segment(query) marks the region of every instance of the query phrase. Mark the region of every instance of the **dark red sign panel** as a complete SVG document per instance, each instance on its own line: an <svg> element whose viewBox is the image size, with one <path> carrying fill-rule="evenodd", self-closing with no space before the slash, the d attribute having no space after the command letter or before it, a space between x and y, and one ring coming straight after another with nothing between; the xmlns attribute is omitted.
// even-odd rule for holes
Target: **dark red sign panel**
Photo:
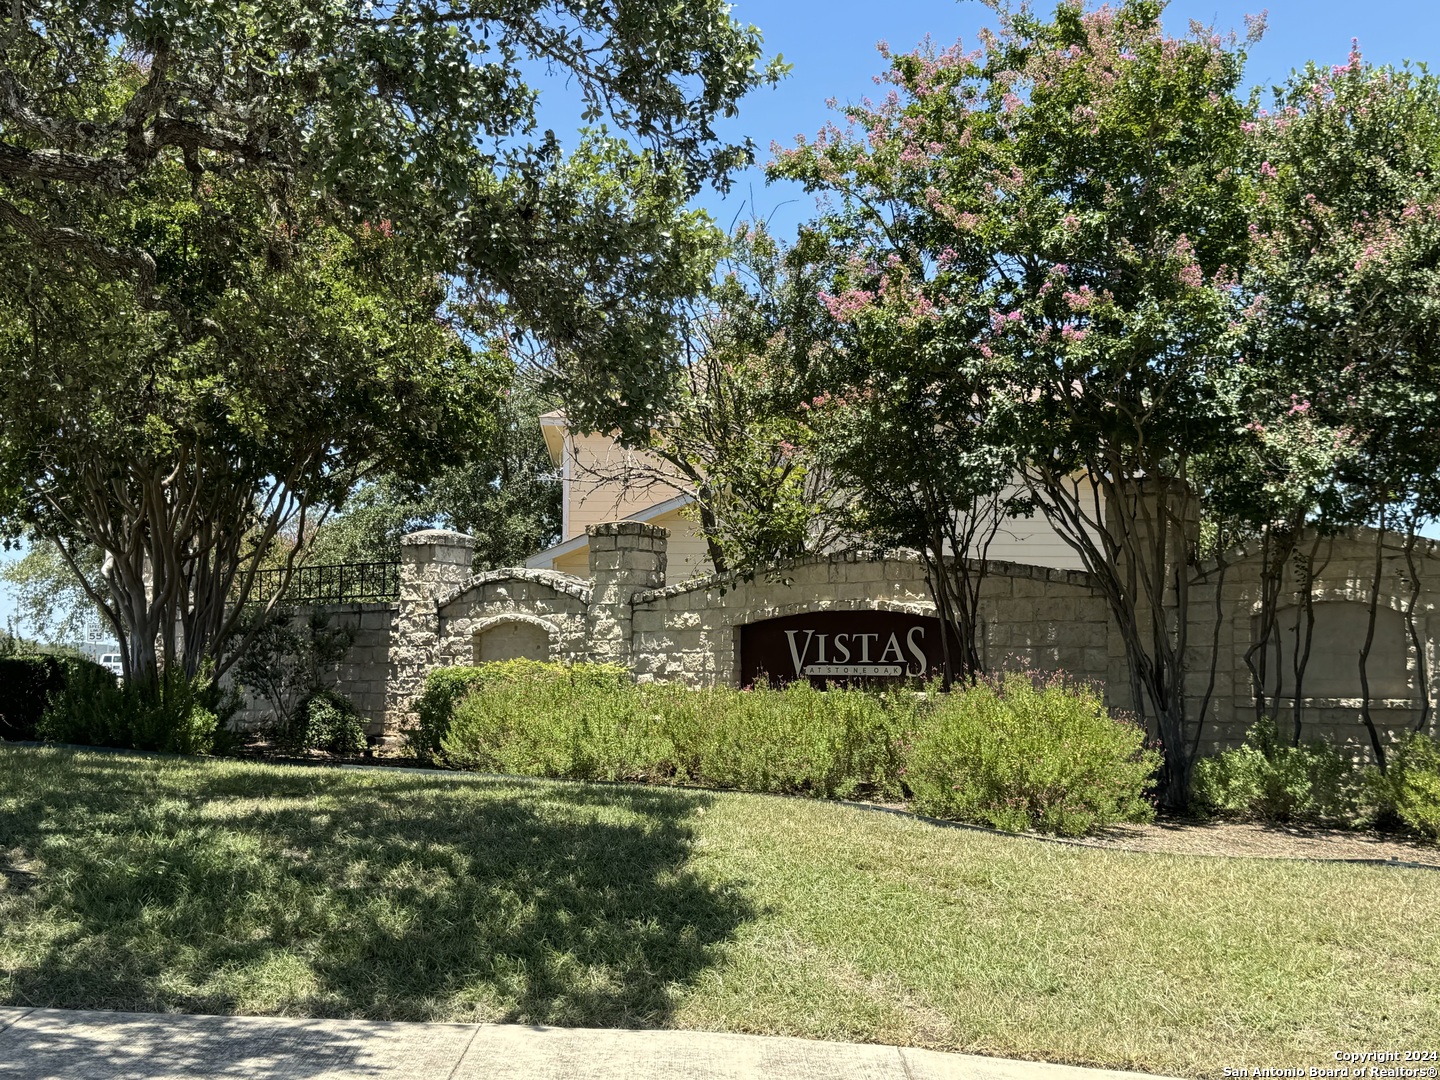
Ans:
<svg viewBox="0 0 1440 1080"><path fill-rule="evenodd" d="M741 685L749 686L763 676L774 684L805 678L816 684L939 678L943 665L941 621L932 617L877 611L832 611L800 614L744 625L740 633Z"/></svg>

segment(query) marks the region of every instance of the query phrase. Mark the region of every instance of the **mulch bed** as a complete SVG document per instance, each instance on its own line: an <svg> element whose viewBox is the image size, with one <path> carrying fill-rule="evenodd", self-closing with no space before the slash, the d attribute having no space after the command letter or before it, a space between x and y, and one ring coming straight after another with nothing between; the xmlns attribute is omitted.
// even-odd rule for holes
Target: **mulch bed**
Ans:
<svg viewBox="0 0 1440 1080"><path fill-rule="evenodd" d="M1153 824L1117 826L1075 842L1091 846L1156 853L1284 859L1371 860L1421 864L1440 869L1440 846L1400 834L1325 828L1299 825L1206 821L1179 818L1161 819Z"/></svg>

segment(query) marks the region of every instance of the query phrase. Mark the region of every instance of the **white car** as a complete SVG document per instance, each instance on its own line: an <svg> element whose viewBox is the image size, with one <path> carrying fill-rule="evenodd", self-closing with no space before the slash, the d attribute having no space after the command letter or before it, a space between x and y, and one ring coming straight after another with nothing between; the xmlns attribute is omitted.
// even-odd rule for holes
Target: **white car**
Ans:
<svg viewBox="0 0 1440 1080"><path fill-rule="evenodd" d="M97 662L118 677L123 677L123 664L120 654L116 653L105 653L100 656Z"/></svg>

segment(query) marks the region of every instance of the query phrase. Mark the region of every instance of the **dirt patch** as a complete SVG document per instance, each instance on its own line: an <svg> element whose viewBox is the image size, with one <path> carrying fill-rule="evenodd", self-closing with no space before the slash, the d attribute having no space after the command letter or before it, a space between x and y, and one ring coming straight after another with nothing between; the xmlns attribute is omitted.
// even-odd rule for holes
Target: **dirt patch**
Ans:
<svg viewBox="0 0 1440 1080"><path fill-rule="evenodd" d="M1115 826L1096 836L1074 841L1085 845L1139 851L1177 854L1292 859L1378 860L1422 864L1440 869L1440 846L1394 834L1272 824L1227 822L1201 822L1181 819L1161 820L1153 824Z"/></svg>
<svg viewBox="0 0 1440 1080"><path fill-rule="evenodd" d="M942 821L921 816L924 821L1005 835L1016 835L1048 842L1150 853L1282 859L1361 860L1418 865L1440 869L1440 845L1401 833L1323 828L1309 826L1198 820L1180 817L1162 818L1154 823L1111 826L1089 837L1063 838L1037 833L1008 834L985 826ZM907 804L859 802L850 804L891 813L915 816Z"/></svg>

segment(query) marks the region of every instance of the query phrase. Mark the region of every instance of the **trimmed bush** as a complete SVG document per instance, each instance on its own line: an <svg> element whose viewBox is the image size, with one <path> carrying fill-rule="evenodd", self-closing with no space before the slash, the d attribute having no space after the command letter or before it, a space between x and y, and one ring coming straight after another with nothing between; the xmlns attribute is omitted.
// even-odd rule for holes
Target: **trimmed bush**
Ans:
<svg viewBox="0 0 1440 1080"><path fill-rule="evenodd" d="M407 745L417 758L425 762L446 761L443 746L460 703L467 695L487 685L525 680L550 680L564 677L604 685L630 685L630 676L624 668L614 665L587 664L567 665L521 659L471 666L455 666L432 670L427 677L424 689L416 702L417 723L403 732Z"/></svg>
<svg viewBox="0 0 1440 1080"><path fill-rule="evenodd" d="M1424 734L1416 733L1395 752L1384 776L1377 776L1376 786L1382 790L1387 807L1410 827L1432 839L1440 842L1440 743Z"/></svg>
<svg viewBox="0 0 1440 1080"><path fill-rule="evenodd" d="M64 690L68 669L66 660L56 656L39 655L0 658L0 739L17 740L33 740L37 738L37 728L51 696Z"/></svg>
<svg viewBox="0 0 1440 1080"><path fill-rule="evenodd" d="M1148 820L1154 813L1144 794L1159 761L1136 726L1109 718L1096 691L1018 677L947 695L813 688L807 683L743 690L631 684L622 668L510 662L454 671L427 687L428 733L442 729L436 756L455 767L537 776L688 784L712 788L831 797L903 798L913 790L918 808L927 813L1014 829L1039 828L1073 835L1115 821Z"/></svg>
<svg viewBox="0 0 1440 1080"><path fill-rule="evenodd" d="M559 665L517 661L471 669L436 684L429 704L433 717L458 695L437 755L455 767L539 776L680 783L752 791L847 797L861 793L900 796L900 747L906 721L915 714L914 694L887 699L859 691L818 691L803 683L781 690L761 686L745 692L726 689L691 690L673 685L633 685L622 668L599 665Z"/></svg>
<svg viewBox="0 0 1440 1080"><path fill-rule="evenodd" d="M331 689L322 689L313 693L298 706L290 744L284 748L297 752L320 750L333 754L352 755L363 752L368 746L364 723L351 701L343 695Z"/></svg>
<svg viewBox="0 0 1440 1080"><path fill-rule="evenodd" d="M1364 771L1330 744L1315 742L1293 747L1280 739L1273 720L1265 718L1252 725L1242 746L1196 762L1190 797L1194 808L1205 814L1241 820L1354 825L1374 817Z"/></svg>
<svg viewBox="0 0 1440 1080"><path fill-rule="evenodd" d="M646 714L625 669L604 665L567 665L525 661L505 661L472 669L470 691L455 707L447 729L440 741L440 759L456 767L521 775L612 780L649 778L664 750L655 740L657 727Z"/></svg>
<svg viewBox="0 0 1440 1080"><path fill-rule="evenodd" d="M1145 746L1144 732L1138 725L1110 717L1098 692L1086 686L1067 685L1057 678L1041 683L1026 675L1013 674L939 697L933 714L923 727L909 755L906 777L917 809L933 816L985 823L1011 832L1032 829L1078 836L1108 823L1153 821L1153 804L1145 797L1159 764L1159 754Z"/></svg>
<svg viewBox="0 0 1440 1080"><path fill-rule="evenodd" d="M902 744L917 722L922 699L910 691L885 694L845 689L818 690L803 681L778 689L762 684L744 692L721 688L696 690L659 685L640 688L670 745L673 758L664 766L679 779L709 787L845 798L860 796L902 798Z"/></svg>

